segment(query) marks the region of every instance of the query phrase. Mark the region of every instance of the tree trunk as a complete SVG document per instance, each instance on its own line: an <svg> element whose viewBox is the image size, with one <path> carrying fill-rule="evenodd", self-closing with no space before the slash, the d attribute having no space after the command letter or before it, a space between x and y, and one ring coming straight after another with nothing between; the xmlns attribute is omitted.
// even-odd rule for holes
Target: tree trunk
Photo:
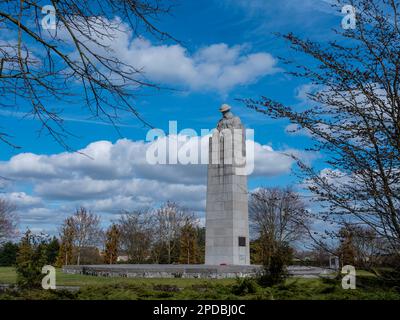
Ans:
<svg viewBox="0 0 400 320"><path fill-rule="evenodd" d="M78 267L80 264L80 257L81 253L79 248L78 250L77 263Z"/></svg>

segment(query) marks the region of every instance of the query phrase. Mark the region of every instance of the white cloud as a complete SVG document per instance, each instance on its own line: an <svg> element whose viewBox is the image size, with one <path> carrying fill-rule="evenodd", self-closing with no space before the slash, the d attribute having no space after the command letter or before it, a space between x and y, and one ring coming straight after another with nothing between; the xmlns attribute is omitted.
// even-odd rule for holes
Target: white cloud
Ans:
<svg viewBox="0 0 400 320"><path fill-rule="evenodd" d="M254 176L274 176L279 175L290 172L293 162L291 158L283 152L278 152L273 150L271 146L255 143L254 164Z"/></svg>
<svg viewBox="0 0 400 320"><path fill-rule="evenodd" d="M278 71L276 59L268 53L263 52L247 54L245 46L237 46L229 47L226 43L221 43L208 46L202 48L192 54L185 48L178 44L172 45L154 45L148 40L141 38L136 38L131 42L119 43L120 47L113 47L117 55L122 61L129 62L137 69L143 70L145 76L149 79L156 82L172 85L179 85L192 90L214 90L222 92L226 92L239 85L246 85L254 82L263 76L274 73Z"/></svg>
<svg viewBox="0 0 400 320"><path fill-rule="evenodd" d="M47 176L48 177L55 176L56 172L54 171L54 167L42 160L43 156L36 155L31 153L21 153L11 158L11 159L7 164L7 168L8 170L3 173L7 176L13 176L13 172L14 173L20 176L24 176L32 178L39 177Z"/></svg>
<svg viewBox="0 0 400 320"><path fill-rule="evenodd" d="M84 197L92 193L100 195L109 188L114 188L116 183L120 180L128 180L133 178L172 183L195 184L205 184L206 172L206 165L149 165L146 160L146 152L150 142L121 139L113 143L106 141L96 141L75 153L67 152L51 155L38 155L30 153L21 153L4 162L0 162L0 175L15 179L35 181L36 190L43 193L41 183L52 183L51 188L56 189L55 185L60 186L62 190L55 190L53 192L65 193L68 198L70 184L76 181L82 184L79 191ZM287 173L290 169L292 163L289 157L284 154L287 150L283 152L274 151L272 147L255 142L255 152L254 156L255 168L254 176L266 176ZM208 144L200 142L197 136L186 140L188 144L195 143L202 146L202 151L199 151L199 158L202 154L207 154ZM176 140L176 136L169 136L164 138L167 144L170 138ZM253 161L253 155L248 153L248 161ZM185 141L180 135L179 141ZM201 138L208 140L207 136Z"/></svg>
<svg viewBox="0 0 400 320"><path fill-rule="evenodd" d="M48 199L77 200L101 198L109 194L109 192L118 187L118 180L102 180L98 179L96 180L83 176L81 178L69 179L63 179L45 180L37 184L34 189L37 194Z"/></svg>
<svg viewBox="0 0 400 320"><path fill-rule="evenodd" d="M157 205L168 200L175 201L197 212L204 212L206 191L206 165L149 165L146 161L146 151L151 142L122 139L113 143L106 141L93 142L78 153L65 152L49 155L40 155L29 153L21 153L6 161L0 162L0 174L13 180L13 192L6 192L5 196L17 204L19 208L24 208L28 210L20 210L21 219L23 223L37 227L47 224L52 225L57 221L59 223L76 208L83 205L101 215L110 217L124 209L129 210L137 208ZM294 161L286 153L294 153L303 157L300 151L289 149L277 151L270 146L255 143L254 161L255 165L253 176L274 176L289 173ZM16 191L19 187L32 190L31 194ZM190 143L198 142L199 137L191 137Z"/></svg>
<svg viewBox="0 0 400 320"><path fill-rule="evenodd" d="M24 222L26 222L30 224L42 224L54 222L58 220L58 217L55 211L50 208L47 208L43 207L41 208L32 208L28 210L24 213L23 218Z"/></svg>
<svg viewBox="0 0 400 320"><path fill-rule="evenodd" d="M249 53L247 45L228 46L224 43L213 44L199 48L193 52L179 44L154 44L144 38L133 38L133 33L129 26L122 22L118 17L110 22L115 25L115 29L109 32L111 37L105 37L100 29L98 34L93 34L93 38L104 47L97 46L92 43L86 44L91 50L104 56L111 55L104 49L113 50L112 58L116 58L135 69L141 71L146 79L158 83L187 90L199 91L210 90L226 93L237 86L251 84L264 76L278 72L277 61L272 55L266 52ZM64 40L71 41L65 30L59 30L58 37ZM79 61L79 56L75 53L74 57ZM84 23L81 28L85 28Z"/></svg>
<svg viewBox="0 0 400 320"><path fill-rule="evenodd" d="M6 199L12 203L19 209L25 208L40 207L43 205L42 199L39 197L31 196L27 194L24 192L10 192L12 193L7 193L1 194L1 199Z"/></svg>
<svg viewBox="0 0 400 320"><path fill-rule="evenodd" d="M314 94L318 92L323 90L323 87L310 83L306 83L308 84L304 84L297 87L295 91L296 95L296 98L302 102L307 103L305 102L309 103L312 102L309 98L309 94Z"/></svg>

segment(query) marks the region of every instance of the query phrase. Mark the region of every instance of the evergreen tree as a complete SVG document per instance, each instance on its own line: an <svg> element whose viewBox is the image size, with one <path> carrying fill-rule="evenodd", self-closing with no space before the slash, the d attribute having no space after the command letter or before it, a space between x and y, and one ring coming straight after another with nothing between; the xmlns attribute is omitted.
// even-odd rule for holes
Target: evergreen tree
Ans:
<svg viewBox="0 0 400 320"><path fill-rule="evenodd" d="M7 242L1 247L0 252L0 266L14 266L16 262L16 259L18 251L18 245L11 242Z"/></svg>
<svg viewBox="0 0 400 320"><path fill-rule="evenodd" d="M29 229L28 229L25 234L20 243L16 261L17 283L19 287L24 288L36 288L40 287L43 276L41 272L44 265L46 265L46 256L45 247L39 244L37 238L33 235Z"/></svg>
<svg viewBox="0 0 400 320"><path fill-rule="evenodd" d="M270 286L280 284L282 284L289 275L287 269L287 267L291 262L293 258L293 250L285 241L280 243L275 243L271 246L269 254L264 256L263 267L262 273L258 280L262 286Z"/></svg>
<svg viewBox="0 0 400 320"><path fill-rule="evenodd" d="M46 253L47 262L49 265L53 265L56 263L58 255L59 255L60 245L58 239L55 237L53 237L46 245L46 249L45 247Z"/></svg>
<svg viewBox="0 0 400 320"><path fill-rule="evenodd" d="M114 264L117 262L119 246L120 238L120 232L119 227L115 224L114 224L107 230L106 235L105 251L104 262L107 264Z"/></svg>

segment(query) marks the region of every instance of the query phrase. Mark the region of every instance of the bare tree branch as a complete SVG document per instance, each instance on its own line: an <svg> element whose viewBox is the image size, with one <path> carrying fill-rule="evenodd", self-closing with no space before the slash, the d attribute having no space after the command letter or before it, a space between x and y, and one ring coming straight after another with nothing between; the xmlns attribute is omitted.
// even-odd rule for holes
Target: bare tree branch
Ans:
<svg viewBox="0 0 400 320"><path fill-rule="evenodd" d="M328 228L331 224L342 225L349 224L366 226L391 243L392 252L400 253L400 85L400 35L398 23L399 3L395 1L357 0L350 2L357 10L357 25L355 29L335 31L339 38L324 45L308 40L304 40L291 33L283 36L291 45L294 50L313 58L314 62L311 66L297 65L288 72L294 76L308 79L316 90L308 94L308 105L304 110L282 104L265 97L258 100L244 100L247 106L273 118L286 118L311 135L316 144L310 150L322 152L326 157L326 169L322 171L316 170L296 158L300 169L299 174L313 195L314 200L318 201L322 209L315 217L325 222ZM348 2L338 1L338 9Z"/></svg>
<svg viewBox="0 0 400 320"><path fill-rule="evenodd" d="M28 102L32 109L24 108L20 111L39 120L41 124L41 129L54 138L64 148L69 149L66 139L71 133L65 130L63 119L63 110L52 107L57 101L72 104L84 103L91 116L102 118L112 124L118 131L118 121L122 113L132 114L146 126L152 126L141 117L135 105L137 90L145 87L159 89L158 85L147 81L141 70L117 58L112 47L115 39L130 28L137 37L146 33L159 38L175 41L169 34L159 29L155 24L159 16L169 13L174 0L96 0L90 1L50 0L56 11L57 26L55 30L43 30L41 22L44 16L41 11L43 6L48 5L48 0L3 0L0 5L0 32L3 36L0 40L0 106L12 112L23 102ZM0 140L11 146L16 147L10 140L10 134L0 133Z"/></svg>

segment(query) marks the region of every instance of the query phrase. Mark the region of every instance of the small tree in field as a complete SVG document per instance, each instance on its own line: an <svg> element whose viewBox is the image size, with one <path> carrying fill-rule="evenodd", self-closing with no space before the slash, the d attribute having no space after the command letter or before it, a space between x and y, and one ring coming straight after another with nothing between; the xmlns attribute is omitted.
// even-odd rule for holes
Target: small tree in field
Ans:
<svg viewBox="0 0 400 320"><path fill-rule="evenodd" d="M189 221L193 222L194 218L193 214L176 203L168 201L155 211L154 218L154 223L156 230L157 241L161 252L166 251L166 262L170 264L175 259L176 262L179 257L179 252L178 252L180 241L180 236L182 228Z"/></svg>
<svg viewBox="0 0 400 320"><path fill-rule="evenodd" d="M339 257L342 266L347 265L355 265L356 257L356 249L354 245L354 235L352 231L347 228L343 228L339 231L340 237L340 245L339 245L337 254Z"/></svg>
<svg viewBox="0 0 400 320"><path fill-rule="evenodd" d="M197 232L196 227L192 221L189 219L183 226L180 232L180 249L179 262L183 264L193 264L198 262L198 257L197 236Z"/></svg>
<svg viewBox="0 0 400 320"><path fill-rule="evenodd" d="M342 227L339 231L338 235L340 242L337 250L337 254L341 260L341 264L345 265L349 264L361 268L369 270L374 269L380 265L382 261L382 257L387 250L388 243L384 241L381 237L379 237L373 229L360 226L355 226L350 224Z"/></svg>
<svg viewBox="0 0 400 320"><path fill-rule="evenodd" d="M61 229L61 246L57 264L60 265L68 264L76 260L77 265L80 265L81 259L82 251L88 247L94 247L100 243L102 232L100 225L100 218L96 215L90 212L86 208L82 207L76 211L74 215L66 219Z"/></svg>
<svg viewBox="0 0 400 320"><path fill-rule="evenodd" d="M259 279L260 284L264 286L270 286L278 284L283 283L289 275L286 267L287 267L292 260L293 256L293 250L288 244L284 243L277 243L274 247L274 251L270 255L268 260L264 260L263 265L263 269L261 275Z"/></svg>
<svg viewBox="0 0 400 320"><path fill-rule="evenodd" d="M40 288L43 276L42 272L42 267L47 264L47 259L46 254L45 247L40 245L41 241L40 238L32 234L30 230L27 230L19 245L19 248L16 261L17 285L22 288Z"/></svg>
<svg viewBox="0 0 400 320"><path fill-rule="evenodd" d="M293 255L293 250L290 246L295 244L296 241L304 239L307 234L306 228L309 224L308 213L303 202L297 194L289 188L285 189L273 188L260 188L251 194L249 206L251 224L252 228L258 236L257 240L253 242L252 251L263 265L263 272L260 281L263 285L271 285L281 283L287 276L287 266L291 262Z"/></svg>
<svg viewBox="0 0 400 320"><path fill-rule="evenodd" d="M120 243L120 238L121 234L118 225L114 224L112 224L109 228L106 233L106 238L105 249L104 262L107 264L114 264L117 262L118 254Z"/></svg>
<svg viewBox="0 0 400 320"><path fill-rule="evenodd" d="M74 247L77 252L77 265L80 265L81 251L83 247L91 246L95 246L99 241L101 236L100 221L99 217L92 213L88 211L82 206L71 218L71 222L73 230L74 238Z"/></svg>
<svg viewBox="0 0 400 320"><path fill-rule="evenodd" d="M156 256L157 252L152 246L153 240L156 236L153 226L153 220L151 216L151 210L144 209L130 212L124 212L121 216L118 222L120 229L120 240L121 248L128 256L129 261L132 263L147 263L152 253ZM154 262L158 262L156 258Z"/></svg>
<svg viewBox="0 0 400 320"><path fill-rule="evenodd" d="M9 241L2 246L0 248L0 266L14 266L16 262L16 259L18 251L18 245Z"/></svg>
<svg viewBox="0 0 400 320"><path fill-rule="evenodd" d="M57 258L56 264L58 267L62 267L64 265L68 265L73 263L73 247L74 235L74 231L71 218L67 218L64 222L63 227L62 225L60 234L61 242L59 252Z"/></svg>
<svg viewBox="0 0 400 320"><path fill-rule="evenodd" d="M16 223L15 211L16 207L12 204L6 200L0 199L0 244L1 244L14 234Z"/></svg>
<svg viewBox="0 0 400 320"><path fill-rule="evenodd" d="M47 259L47 263L50 265L55 265L57 258L59 254L60 246L58 239L55 237L54 237L50 239L49 240L48 242L44 244L45 248L46 257Z"/></svg>
<svg viewBox="0 0 400 320"><path fill-rule="evenodd" d="M290 189L268 188L260 188L250 195L249 209L251 225L254 232L257 236L257 242L253 246L253 250L260 250L255 254L262 258L263 263L269 264L271 257L282 247L293 245L298 241L305 238L307 234L306 226L309 224L308 213L303 202L298 195Z"/></svg>

